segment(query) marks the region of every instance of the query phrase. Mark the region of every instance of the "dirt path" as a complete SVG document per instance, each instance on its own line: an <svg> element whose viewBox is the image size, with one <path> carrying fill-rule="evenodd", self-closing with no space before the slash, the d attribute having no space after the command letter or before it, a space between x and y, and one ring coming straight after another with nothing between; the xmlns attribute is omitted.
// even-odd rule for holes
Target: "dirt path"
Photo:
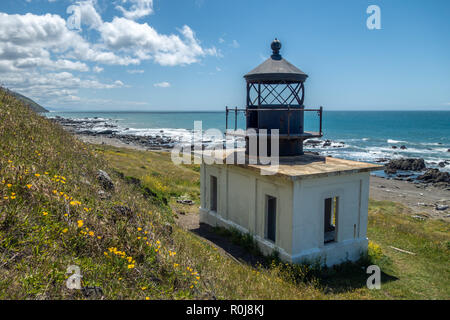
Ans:
<svg viewBox="0 0 450 320"><path fill-rule="evenodd" d="M239 263L249 264L254 266L264 263L262 257L258 257L250 253L241 246L232 242L228 237L222 236L215 232L211 226L199 222L199 215L197 211L188 210L181 215L178 211L177 225L178 225L185 230L192 232L196 234L212 244L215 247L224 255L228 256Z"/></svg>

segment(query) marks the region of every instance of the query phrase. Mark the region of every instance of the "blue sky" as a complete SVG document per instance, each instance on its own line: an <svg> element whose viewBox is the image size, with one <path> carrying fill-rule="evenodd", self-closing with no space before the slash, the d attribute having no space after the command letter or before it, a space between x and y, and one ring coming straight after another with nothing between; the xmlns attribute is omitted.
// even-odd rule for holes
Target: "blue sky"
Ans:
<svg viewBox="0 0 450 320"><path fill-rule="evenodd" d="M311 1L213 0L81 0L1 0L0 5L0 83L31 97L52 110L86 111L91 110L223 110L225 106L245 106L245 83L242 76L271 55L270 43L276 36L282 41L282 56L307 73L305 106L322 106L328 110L450 110L450 1L382 0ZM368 5L378 5L381 10L381 30L369 30L366 26ZM81 30L73 30L67 23L70 16L66 9L72 5L80 8Z"/></svg>

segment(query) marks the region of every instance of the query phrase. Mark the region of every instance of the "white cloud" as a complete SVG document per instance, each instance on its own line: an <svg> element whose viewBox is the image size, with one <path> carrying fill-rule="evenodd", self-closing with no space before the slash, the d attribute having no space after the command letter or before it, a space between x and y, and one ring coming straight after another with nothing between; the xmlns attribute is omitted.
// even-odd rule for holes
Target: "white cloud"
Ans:
<svg viewBox="0 0 450 320"><path fill-rule="evenodd" d="M164 81L165 82L156 83L155 82L154 87L165 88L167 88L171 86L172 85L168 82Z"/></svg>
<svg viewBox="0 0 450 320"><path fill-rule="evenodd" d="M146 71L138 69L137 69L135 70L127 70L127 73L132 74L142 74Z"/></svg>
<svg viewBox="0 0 450 320"><path fill-rule="evenodd" d="M87 0L83 1L79 1L74 4L79 7L80 17L81 23L90 27L91 28L96 28L100 27L103 23L101 16L100 16L95 8L96 0Z"/></svg>
<svg viewBox="0 0 450 320"><path fill-rule="evenodd" d="M219 43L223 43L226 41L222 38L219 38L218 41Z"/></svg>
<svg viewBox="0 0 450 320"><path fill-rule="evenodd" d="M125 86L121 81L117 81L110 83L103 83L95 79L83 79L68 72L58 72L44 73L35 71L31 72L17 72L2 74L2 81L8 84L9 89L17 91L37 100L45 106L48 104L58 105L70 102L80 101L78 94L79 88L88 89L113 89Z"/></svg>
<svg viewBox="0 0 450 320"><path fill-rule="evenodd" d="M93 69L94 72L96 73L100 73L105 70L104 69L104 68L97 66L96 65Z"/></svg>
<svg viewBox="0 0 450 320"><path fill-rule="evenodd" d="M234 48L239 48L240 46L240 45L237 40L233 40L231 44L229 45L232 46Z"/></svg>
<svg viewBox="0 0 450 320"><path fill-rule="evenodd" d="M174 34L168 35L164 35L160 34L153 28L146 23L140 24L134 21L123 18L115 17L112 22L105 22L99 30L104 43L109 49L123 51L131 53L140 54L140 58L144 60L152 58L157 63L164 66L171 66L189 64L198 62L200 57L208 55L217 55L216 48L203 49L200 44L191 28L186 25L179 31L183 37Z"/></svg>
<svg viewBox="0 0 450 320"><path fill-rule="evenodd" d="M192 29L186 25L179 29L177 34L160 34L151 26L146 23L139 23L133 20L153 13L153 0L121 0L121 10L125 17L115 17L109 22L104 22L96 8L98 0L79 0L71 3L79 7L81 24L91 30L79 31L69 29L66 22L61 16L54 14L37 15L31 13L23 14L9 14L0 12L0 62L1 82L8 87L25 93L43 102L49 101L56 103L71 101L83 101L78 95L78 89L110 89L124 87L124 83L119 80L102 82L96 79L94 75L104 71L103 65L118 65L123 66L138 65L145 60L151 60L163 66L186 65L199 62L205 56L222 56L215 47L209 48L203 47ZM156 87L170 87L170 82L162 82ZM126 71L132 74L145 72L140 69ZM94 43L87 39L97 39ZM91 62L95 66L90 67Z"/></svg>
<svg viewBox="0 0 450 320"><path fill-rule="evenodd" d="M132 4L127 11L123 6L119 5L115 8L122 12L123 16L128 19L135 20L144 17L153 13L153 0L122 0L122 3L130 3Z"/></svg>

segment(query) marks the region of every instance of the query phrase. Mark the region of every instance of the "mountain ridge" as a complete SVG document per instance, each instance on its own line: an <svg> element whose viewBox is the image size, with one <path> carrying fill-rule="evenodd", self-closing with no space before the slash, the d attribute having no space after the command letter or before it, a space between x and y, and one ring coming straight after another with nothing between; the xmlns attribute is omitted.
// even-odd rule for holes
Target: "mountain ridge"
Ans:
<svg viewBox="0 0 450 320"><path fill-rule="evenodd" d="M17 92L11 90L7 90L19 100L34 111L38 113L46 113L50 111L46 109L39 104L37 103L33 100Z"/></svg>

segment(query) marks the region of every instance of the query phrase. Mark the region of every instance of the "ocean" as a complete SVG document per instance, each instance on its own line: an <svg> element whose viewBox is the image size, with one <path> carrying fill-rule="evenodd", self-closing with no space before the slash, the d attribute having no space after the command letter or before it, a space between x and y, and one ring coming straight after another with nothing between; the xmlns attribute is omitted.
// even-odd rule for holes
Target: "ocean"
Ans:
<svg viewBox="0 0 450 320"><path fill-rule="evenodd" d="M323 126L324 138L332 141L331 145L324 147L309 148L325 155L360 161L375 162L381 159L392 159L404 157L424 158L428 167L438 167L443 171L450 171L450 111L325 111L323 115ZM191 137L191 133L194 128L194 121L202 121L202 130L216 128L224 132L225 128L225 112L52 112L45 115L49 117L59 116L64 118L79 119L94 123L89 129L99 132L112 127L117 133L144 136L167 136L179 141L185 141ZM318 131L318 117L310 113L305 113L305 130L310 131ZM241 113L238 117L238 128L245 128L245 116ZM229 125L234 127L234 112L230 112ZM446 161L445 167L439 167L438 163Z"/></svg>

